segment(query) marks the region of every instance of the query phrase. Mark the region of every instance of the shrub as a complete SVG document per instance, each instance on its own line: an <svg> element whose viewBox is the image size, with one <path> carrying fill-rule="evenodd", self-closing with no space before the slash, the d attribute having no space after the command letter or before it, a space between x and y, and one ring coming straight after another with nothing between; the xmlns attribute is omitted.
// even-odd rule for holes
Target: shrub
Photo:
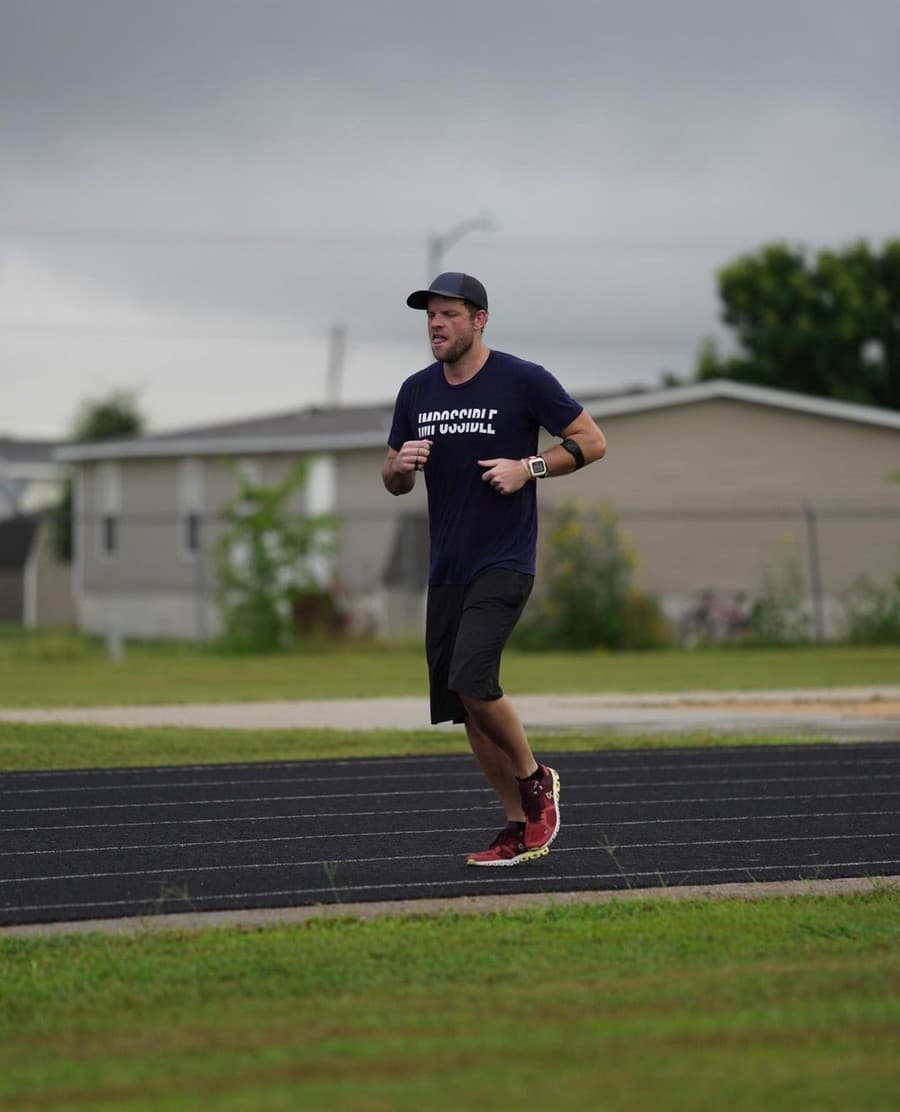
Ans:
<svg viewBox="0 0 900 1112"><path fill-rule="evenodd" d="M670 647L674 644L675 638L673 627L665 615L657 597L646 595L633 588L626 599L623 614L622 642L618 647L624 650L644 650Z"/></svg>
<svg viewBox="0 0 900 1112"><path fill-rule="evenodd" d="M235 468L240 493L223 508L222 516L227 526L216 547L218 597L224 626L218 647L227 652L268 652L290 647L296 632L296 606L303 592L320 588L315 575L315 560L333 552L336 525L329 516L299 517L286 506L291 495L305 484L307 471L302 460L281 483L268 487L253 484Z"/></svg>
<svg viewBox="0 0 900 1112"><path fill-rule="evenodd" d="M860 576L852 585L845 602L846 611L844 637L852 644L900 644L900 575L897 575L889 587L880 587L867 576Z"/></svg>
<svg viewBox="0 0 900 1112"><path fill-rule="evenodd" d="M652 647L668 643L665 623L657 602L639 593L631 585L637 557L622 533L613 514L608 510L584 510L574 501L552 511L542 550L540 585L512 641L516 647L535 650Z"/></svg>
<svg viewBox="0 0 900 1112"><path fill-rule="evenodd" d="M790 554L780 570L768 570L764 576L761 590L752 604L746 628L746 641L758 644L798 644L810 641L811 624L805 578L798 559Z"/></svg>
<svg viewBox="0 0 900 1112"><path fill-rule="evenodd" d="M333 638L345 633L345 618L338 606L332 593L323 589L308 588L296 590L291 597L292 619L297 636L308 638Z"/></svg>

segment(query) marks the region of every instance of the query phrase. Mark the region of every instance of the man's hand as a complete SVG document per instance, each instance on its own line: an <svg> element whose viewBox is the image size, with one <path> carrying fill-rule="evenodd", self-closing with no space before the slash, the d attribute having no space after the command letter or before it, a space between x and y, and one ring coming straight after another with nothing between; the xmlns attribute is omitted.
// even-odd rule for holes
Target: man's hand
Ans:
<svg viewBox="0 0 900 1112"><path fill-rule="evenodd" d="M388 492L394 495L409 494L415 486L415 471L423 469L429 457L432 444L431 440L411 440L404 443L399 451L389 448L382 469L383 483Z"/></svg>
<svg viewBox="0 0 900 1112"><path fill-rule="evenodd" d="M492 459L477 461L479 465L487 469L482 476L483 481L489 483L500 495L508 495L517 492L528 482L532 481L521 459Z"/></svg>
<svg viewBox="0 0 900 1112"><path fill-rule="evenodd" d="M414 471L422 471L429 458L432 445L432 441L426 440L412 440L404 442L399 451L393 456L392 467L397 474L408 474Z"/></svg>

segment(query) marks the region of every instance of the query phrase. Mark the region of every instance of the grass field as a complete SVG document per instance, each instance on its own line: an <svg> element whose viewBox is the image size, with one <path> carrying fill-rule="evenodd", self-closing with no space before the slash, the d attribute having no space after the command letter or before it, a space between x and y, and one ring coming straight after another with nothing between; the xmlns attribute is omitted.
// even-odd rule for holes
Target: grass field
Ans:
<svg viewBox="0 0 900 1112"><path fill-rule="evenodd" d="M181 648L133 648L120 663L108 660L99 649L72 649L73 655L66 655L69 641L37 640L30 645L27 640L0 643L0 707L16 707L145 704L418 695L426 691L425 665L420 649L376 648L330 648L268 657L228 657ZM900 647L811 646L786 649L718 649L645 653L506 653L502 679L508 693L627 692L668 692L682 690L744 690L774 688L894 684L900 682Z"/></svg>
<svg viewBox="0 0 900 1112"><path fill-rule="evenodd" d="M133 728L7 723L0 723L0 771L255 762L466 753L470 752L463 731L393 731L269 730L261 731L184 728ZM709 747L741 744L764 745L822 743L815 737L791 738L778 735L755 735L744 738L707 733L638 735L632 736L592 733L534 734L529 737L536 752L562 751L571 752L622 749Z"/></svg>
<svg viewBox="0 0 900 1112"><path fill-rule="evenodd" d="M876 887L862 896L739 901L614 903L479 916L324 921L253 931L224 928L193 934L0 939L0 1106L8 1108L227 1110L309 1109L428 1110L543 1108L566 1110L817 1110L896 1110L900 1077L900 893Z"/></svg>
<svg viewBox="0 0 900 1112"><path fill-rule="evenodd" d="M866 895L680 903L663 899L480 915L324 920L268 929L41 937L0 936L0 1108L179 1110L411 1110L545 1108L607 1112L789 1110L894 1112L900 1085L900 891L875 880ZM116 665L99 652L22 652L20 643L0 659L0 707L424 694L424 669L419 651L332 650L258 659L230 659L183 650L135 649ZM233 762L466 751L462 731L237 731L0 724L0 769ZM659 691L895 683L900 675L900 649L826 649L614 655L508 655L503 681L509 691ZM737 744L713 735L623 737L568 735L532 738L537 750ZM754 745L797 739L753 737Z"/></svg>

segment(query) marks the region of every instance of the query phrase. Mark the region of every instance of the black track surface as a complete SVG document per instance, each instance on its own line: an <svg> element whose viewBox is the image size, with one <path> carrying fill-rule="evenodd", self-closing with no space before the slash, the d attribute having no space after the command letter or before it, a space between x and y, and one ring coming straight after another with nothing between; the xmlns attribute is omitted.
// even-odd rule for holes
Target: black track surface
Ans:
<svg viewBox="0 0 900 1112"><path fill-rule="evenodd" d="M900 743L773 747L541 755L560 772L562 829L547 858L514 868L466 868L465 853L485 847L504 822L493 797L469 756L0 774L0 925L204 910L267 907L497 894L900 874Z"/></svg>

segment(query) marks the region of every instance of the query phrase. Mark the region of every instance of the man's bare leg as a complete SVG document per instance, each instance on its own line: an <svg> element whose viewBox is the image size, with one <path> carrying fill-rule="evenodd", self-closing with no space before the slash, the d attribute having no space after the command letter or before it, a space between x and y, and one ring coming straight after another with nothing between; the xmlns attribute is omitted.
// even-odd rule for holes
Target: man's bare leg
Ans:
<svg viewBox="0 0 900 1112"><path fill-rule="evenodd" d="M511 702L504 696L497 700L486 701L466 696L460 696L469 716L465 724L470 745L485 775L501 802L510 821L526 821L522 808L518 780L533 774L539 765L532 752L523 726Z"/></svg>
<svg viewBox="0 0 900 1112"><path fill-rule="evenodd" d="M486 736L470 717L466 722L466 730L470 746L486 778L497 795L509 821L521 822L525 821L518 785L509 760L504 751Z"/></svg>
<svg viewBox="0 0 900 1112"><path fill-rule="evenodd" d="M545 856L559 829L558 801L559 795L559 778L555 770L540 765L534 757L521 722L511 703L504 698L494 701L487 701L461 696L468 715L466 722L467 735L474 753L506 812L509 825L500 833L487 850L468 855L467 864L479 866L511 865Z"/></svg>

